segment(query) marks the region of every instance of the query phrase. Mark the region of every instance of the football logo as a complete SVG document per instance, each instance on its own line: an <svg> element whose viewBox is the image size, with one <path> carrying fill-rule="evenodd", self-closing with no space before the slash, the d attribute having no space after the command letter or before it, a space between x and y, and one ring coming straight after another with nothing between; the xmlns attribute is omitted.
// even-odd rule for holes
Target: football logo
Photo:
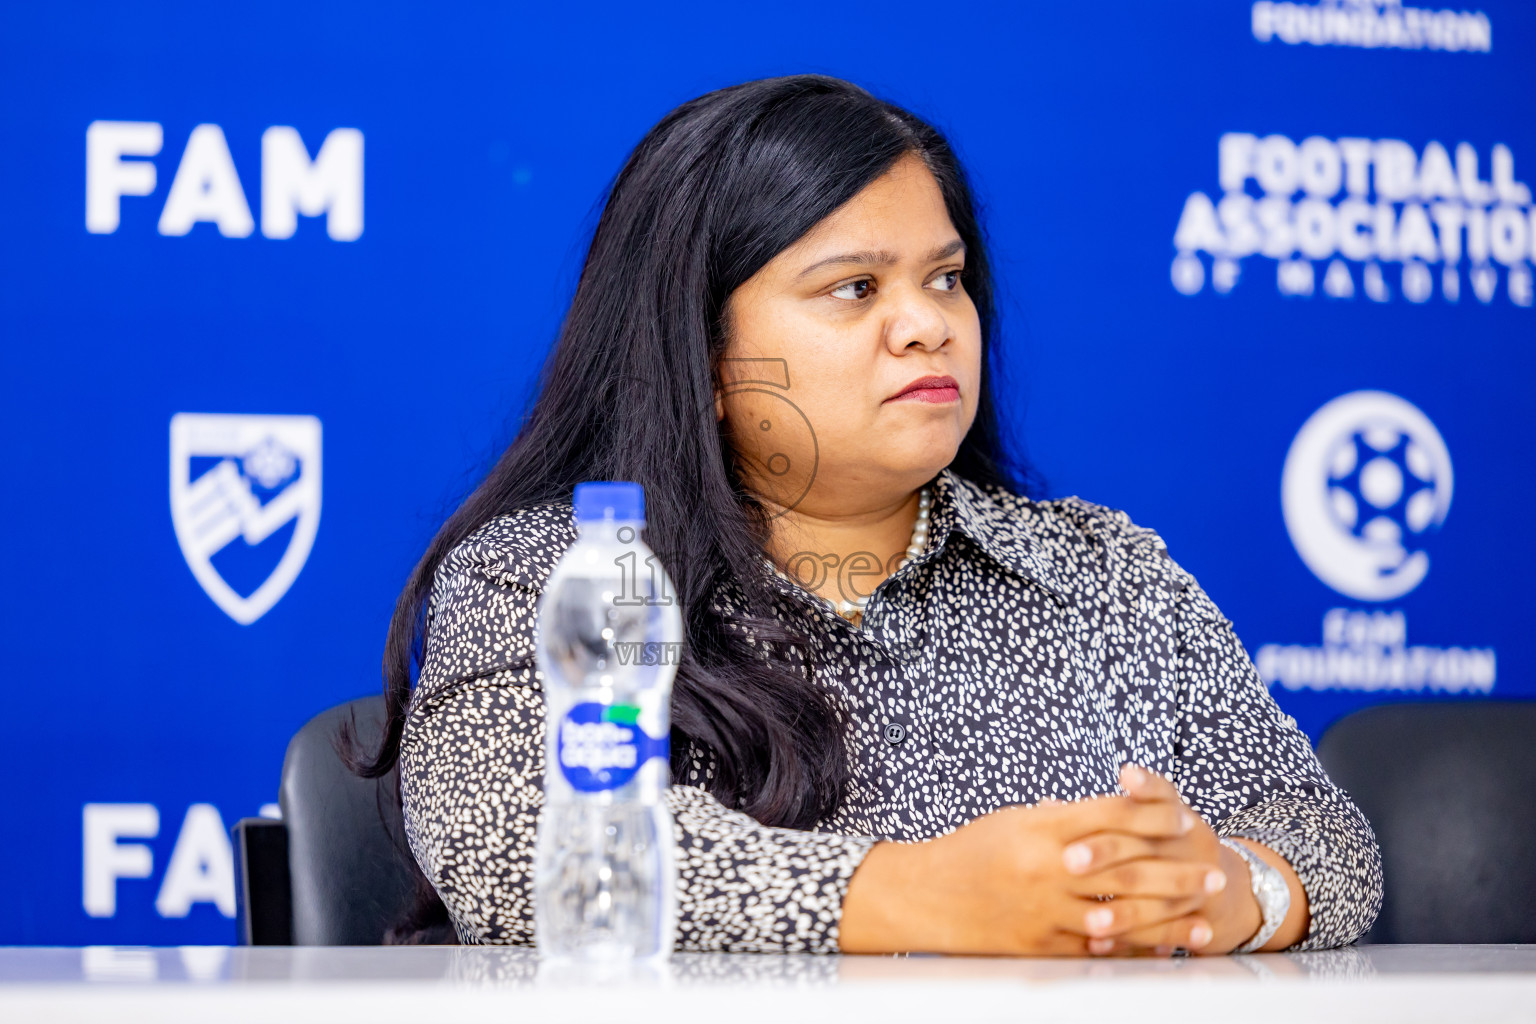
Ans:
<svg viewBox="0 0 1536 1024"><path fill-rule="evenodd" d="M309 556L317 530L321 506L321 423L316 417L182 413L172 416L170 434L170 497L172 521L180 548L193 574L208 596L237 623L249 625L270 610L292 585Z"/></svg>
<svg viewBox="0 0 1536 1024"><path fill-rule="evenodd" d="M1443 523L1451 503L1453 480L1451 462L1444 441L1428 417L1406 400L1383 391L1358 391L1335 398L1316 411L1302 427L1289 449L1282 476L1282 508L1287 529L1299 555L1317 577L1340 593L1360 600L1389 601L1408 593L1422 582L1430 566L1423 539Z"/></svg>

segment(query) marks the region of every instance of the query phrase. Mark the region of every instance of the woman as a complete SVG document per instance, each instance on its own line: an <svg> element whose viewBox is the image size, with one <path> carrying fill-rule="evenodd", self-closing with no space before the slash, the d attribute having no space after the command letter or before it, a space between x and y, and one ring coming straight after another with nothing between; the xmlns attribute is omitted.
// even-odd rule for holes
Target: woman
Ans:
<svg viewBox="0 0 1536 1024"><path fill-rule="evenodd" d="M408 840L428 883L415 927L445 918L462 942L532 942L531 862L543 767L541 675L532 653L539 588L571 540L571 488L587 479L633 479L646 487L649 542L666 564L684 608L686 650L674 689L671 805L678 841L680 950L917 951L1090 955L1326 947L1354 941L1372 922L1380 901L1379 854L1368 822L1321 770L1305 738L1272 701L1227 622L1151 531L1083 500L1029 501L1003 448L990 380L996 357L988 260L970 194L954 154L933 127L847 83L821 76L787 76L719 90L674 109L641 141L612 185L568 315L520 434L435 539L398 600L385 659L389 730L369 775L399 766Z"/></svg>

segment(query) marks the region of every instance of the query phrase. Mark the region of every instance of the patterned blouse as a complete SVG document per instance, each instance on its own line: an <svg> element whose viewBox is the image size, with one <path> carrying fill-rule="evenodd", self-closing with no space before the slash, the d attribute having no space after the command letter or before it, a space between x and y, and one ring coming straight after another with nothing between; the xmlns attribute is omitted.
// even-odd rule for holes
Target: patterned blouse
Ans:
<svg viewBox="0 0 1536 1024"><path fill-rule="evenodd" d="M1272 848L1293 866L1309 898L1310 926L1297 950L1339 946L1356 940L1373 922L1382 898L1381 857L1369 822L1321 768L1303 732L1273 701L1230 625L1196 581L1169 558L1161 538L1119 512L1072 497L1040 502L975 484L946 470L935 479L928 549L874 589L860 624L849 623L824 599L776 576L776 614L809 635L818 652L816 677L845 707L851 783L844 803L812 831L767 827L706 793L708 754L691 750L691 766L670 789L678 868L678 950L836 953L841 906L850 877L876 840L914 841L939 836L1002 806L1116 793L1118 766L1130 760L1171 777L1186 800L1223 836L1249 838ZM532 944L532 853L544 765L542 674L533 659L539 589L576 535L569 504L521 510L489 522L449 554L437 572L429 606L424 663L408 709L401 754L403 804L409 847L443 900L462 942Z"/></svg>

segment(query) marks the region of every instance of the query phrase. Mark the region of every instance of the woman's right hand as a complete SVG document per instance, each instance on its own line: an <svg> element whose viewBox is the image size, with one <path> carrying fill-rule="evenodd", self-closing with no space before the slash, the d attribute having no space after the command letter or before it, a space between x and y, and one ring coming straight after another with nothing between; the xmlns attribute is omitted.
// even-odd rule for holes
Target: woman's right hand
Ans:
<svg viewBox="0 0 1536 1024"><path fill-rule="evenodd" d="M1156 841L1184 837L1195 824L1192 813L1171 802L1143 803L1124 796L1103 796L1072 802L1006 807L976 819L945 836L919 843L880 842L869 851L850 881L839 928L842 952L926 952L1009 955L1089 955L1088 938L1104 934L1093 917L1112 905L1095 898L1093 876L1119 863L1095 862L1090 876L1070 871L1063 852L1073 841L1105 831ZM1112 916L1114 933L1138 932L1150 948L1197 947L1209 941L1210 929L1197 913L1211 893L1209 870L1183 861L1162 859L1140 852L1135 872L1119 872ZM1146 844L1118 844L1129 849Z"/></svg>

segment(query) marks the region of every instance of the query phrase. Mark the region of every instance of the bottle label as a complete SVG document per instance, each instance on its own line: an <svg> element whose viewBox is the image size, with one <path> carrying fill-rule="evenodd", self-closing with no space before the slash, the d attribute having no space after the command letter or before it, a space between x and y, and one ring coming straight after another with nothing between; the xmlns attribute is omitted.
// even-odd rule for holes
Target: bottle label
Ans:
<svg viewBox="0 0 1536 1024"><path fill-rule="evenodd" d="M583 702L572 707L561 720L556 742L558 762L563 775L573 788L582 792L598 792L621 787L633 779L645 762L653 757L667 758L669 753L669 737L656 738L645 733L638 724L640 709L632 705Z"/></svg>

